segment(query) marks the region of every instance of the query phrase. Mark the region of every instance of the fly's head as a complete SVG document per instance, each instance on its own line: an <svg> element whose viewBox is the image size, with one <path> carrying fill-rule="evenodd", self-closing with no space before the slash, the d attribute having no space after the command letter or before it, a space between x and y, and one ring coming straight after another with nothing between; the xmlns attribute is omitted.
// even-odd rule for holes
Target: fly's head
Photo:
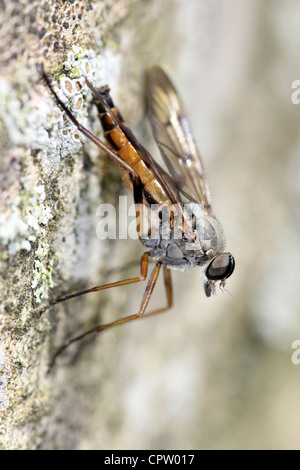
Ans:
<svg viewBox="0 0 300 470"><path fill-rule="evenodd" d="M217 282L220 281L220 288L224 288L226 279L234 272L235 262L233 256L229 253L224 252L225 248L225 238L222 226L218 220L213 215L204 213L196 219L197 223L196 228L197 232L197 241L200 246L202 254L199 257L199 265L203 266L204 289L207 297L209 297L215 293L215 287Z"/></svg>
<svg viewBox="0 0 300 470"><path fill-rule="evenodd" d="M230 253L222 253L212 258L212 259L207 266L205 272L204 289L207 297L210 297L215 291L215 286L217 281L220 281L220 286L221 288L225 286L225 282L228 277L230 277L234 270L235 265L235 261L233 257Z"/></svg>

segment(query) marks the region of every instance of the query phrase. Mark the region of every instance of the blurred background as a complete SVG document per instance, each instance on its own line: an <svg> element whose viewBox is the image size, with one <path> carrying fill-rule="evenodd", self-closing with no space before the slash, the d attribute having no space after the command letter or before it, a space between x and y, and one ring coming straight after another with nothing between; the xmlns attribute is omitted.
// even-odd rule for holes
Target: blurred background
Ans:
<svg viewBox="0 0 300 470"><path fill-rule="evenodd" d="M300 107L292 103L292 82L300 78L299 51L300 46L299 3L295 0L247 0L243 2L232 0L199 1L195 0L168 0L161 5L154 1L135 7L134 19L141 26L130 36L130 15L123 26L136 51L136 58L126 58L124 74L130 73L140 53L146 63L149 49L149 64L158 63L169 73L183 97L206 168L212 196L214 212L223 225L227 240L227 248L236 258L236 270L226 284L227 291L207 300L197 268L188 273L173 272L175 302L171 312L144 321L125 326L111 357L111 365L98 393L107 398L107 416L103 418L101 409L95 416L79 446L83 448L100 448L147 449L285 449L300 448L298 429L300 421L299 389L300 385L300 367L292 363L292 342L300 337L299 255L300 139L299 131ZM157 150L138 112L130 123L151 150L157 156ZM129 310L136 311L144 287L129 287ZM110 335L115 334L107 331L92 354L109 354ZM158 288L151 305L162 305L164 292ZM150 9L154 20L149 24L147 13ZM119 399L115 400L115 389L120 391Z"/></svg>

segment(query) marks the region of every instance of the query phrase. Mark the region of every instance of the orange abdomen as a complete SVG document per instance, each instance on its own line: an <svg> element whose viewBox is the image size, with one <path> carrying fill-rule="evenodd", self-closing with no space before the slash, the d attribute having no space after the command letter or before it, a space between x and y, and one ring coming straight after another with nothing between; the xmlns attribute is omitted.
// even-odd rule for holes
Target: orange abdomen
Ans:
<svg viewBox="0 0 300 470"><path fill-rule="evenodd" d="M169 202L169 199L159 183L154 176L152 172L119 126L107 113L101 104L97 103L99 114L105 137L113 148L123 160L125 162L137 173L144 187L144 193L148 195L148 200L151 200L151 203L156 203L160 204ZM118 110L114 105L109 94L109 89L106 87L101 87L100 93L110 107L113 113L120 121L124 122L122 117ZM120 167L119 168L123 180L132 192L132 182L130 176L127 171Z"/></svg>

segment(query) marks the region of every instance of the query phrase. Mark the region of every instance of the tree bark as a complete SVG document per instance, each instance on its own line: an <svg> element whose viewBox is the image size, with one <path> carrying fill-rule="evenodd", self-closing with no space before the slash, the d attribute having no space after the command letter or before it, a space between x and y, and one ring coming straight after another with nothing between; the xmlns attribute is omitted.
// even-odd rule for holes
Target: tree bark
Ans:
<svg viewBox="0 0 300 470"><path fill-rule="evenodd" d="M147 60L151 60L153 45L145 44L146 60L141 60L141 47L152 22L143 20L146 11L153 22L161 9L157 2L142 4L135 0L42 1L11 1L1 5L2 29L0 35L1 84L0 104L1 134L1 204L0 225L1 247L1 333L0 356L1 373L0 402L1 423L0 428L2 449L76 448L89 421L89 410L96 397L89 392L112 370L109 351L115 348L117 332L111 334L107 353L93 356L89 348L81 356L76 348L67 352L50 375L47 371L56 348L71 336L102 321L105 312L117 316L122 314L126 298L115 292L113 303L106 294L86 296L52 308L39 317L39 311L58 296L107 281L107 270L112 266L126 263L131 253L130 242L120 256L117 242L99 241L96 235L96 209L101 202L117 204L121 183L119 173L110 161L85 139L62 115L39 76L37 65L41 63L57 84L57 88L80 122L99 134L100 127L83 79L88 76L98 86L108 83L117 102L121 101L129 119L134 115L133 125L143 116L143 75ZM140 46L135 48L135 34L140 34Z"/></svg>

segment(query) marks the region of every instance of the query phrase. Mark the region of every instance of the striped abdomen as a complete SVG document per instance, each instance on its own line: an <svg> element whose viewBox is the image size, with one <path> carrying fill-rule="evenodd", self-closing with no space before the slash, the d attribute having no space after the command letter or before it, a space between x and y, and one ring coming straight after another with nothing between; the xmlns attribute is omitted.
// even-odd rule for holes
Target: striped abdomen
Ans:
<svg viewBox="0 0 300 470"><path fill-rule="evenodd" d="M139 177L143 186L143 194L146 200L150 204L160 204L169 202L169 199L158 181L157 181L147 163L143 161L139 154L128 138L117 123L108 114L102 104L96 101L96 103L98 110L105 137L113 148L118 154L131 168L135 170ZM105 101L119 121L124 122L123 118L111 99L108 85L100 88L99 92ZM120 167L119 168L123 180L128 187L133 190L131 178L127 171Z"/></svg>

